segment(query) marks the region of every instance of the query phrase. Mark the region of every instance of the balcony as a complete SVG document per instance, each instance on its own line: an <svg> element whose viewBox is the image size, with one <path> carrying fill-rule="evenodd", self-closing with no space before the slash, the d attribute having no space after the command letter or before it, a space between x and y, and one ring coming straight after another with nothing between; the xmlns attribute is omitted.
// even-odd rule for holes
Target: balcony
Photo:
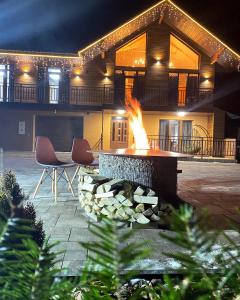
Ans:
<svg viewBox="0 0 240 300"><path fill-rule="evenodd" d="M159 149L167 151L178 152L188 154L199 157L216 157L229 158L234 159L236 152L236 139L225 139L209 137L199 137L195 136L191 137L175 136L171 137L159 136L150 135L152 136L148 136L149 142L152 149Z"/></svg>
<svg viewBox="0 0 240 300"><path fill-rule="evenodd" d="M98 87L80 86L73 86L64 89L54 86L42 87L32 84L15 84L13 87L0 85L0 102L28 103L49 104L59 104L82 105L90 105L101 106L105 104L123 103L125 99L133 96L140 100L143 106L148 107L188 107L204 100L210 101L213 94L213 89L197 89L193 91L179 90L177 91L162 89L158 87L142 87L138 89L129 87L122 88L107 86Z"/></svg>

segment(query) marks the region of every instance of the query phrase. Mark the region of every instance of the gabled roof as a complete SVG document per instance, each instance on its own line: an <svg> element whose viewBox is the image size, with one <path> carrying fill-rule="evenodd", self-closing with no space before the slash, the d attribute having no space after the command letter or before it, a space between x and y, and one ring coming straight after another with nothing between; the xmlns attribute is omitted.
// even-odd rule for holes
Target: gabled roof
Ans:
<svg viewBox="0 0 240 300"><path fill-rule="evenodd" d="M219 39L207 29L195 20L188 14L170 0L163 0L151 7L116 29L79 51L78 53L82 64L84 64L103 52L107 51L116 45L128 36L143 29L150 24L157 21L166 23L191 39L210 57L212 57L214 62L215 60L224 67L234 69L240 64L240 54L236 52Z"/></svg>

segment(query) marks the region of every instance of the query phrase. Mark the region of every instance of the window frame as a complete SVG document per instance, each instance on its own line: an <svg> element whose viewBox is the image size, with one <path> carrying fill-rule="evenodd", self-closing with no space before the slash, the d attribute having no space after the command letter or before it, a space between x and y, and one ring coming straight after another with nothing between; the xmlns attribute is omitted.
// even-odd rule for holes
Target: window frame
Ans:
<svg viewBox="0 0 240 300"><path fill-rule="evenodd" d="M191 45L186 42L181 38L177 35L175 33L171 32L169 35L169 52L168 65L168 69L170 73L171 73L170 71L173 70L177 72L179 73L183 72L188 73L200 73L201 59L201 54L198 50L194 49ZM174 68L170 68L169 63L170 65L170 51L171 45L170 38L171 40L171 35L181 42L182 43L187 47L193 51L194 53L198 55L198 68L196 69L184 69Z"/></svg>
<svg viewBox="0 0 240 300"><path fill-rule="evenodd" d="M147 67L147 47L148 41L147 43L148 37L147 32L145 31L140 34L127 41L123 44L116 48L114 52L115 56L114 64L115 68L115 70L127 70L131 71L132 70L136 70L145 71ZM145 50L145 54L144 58L145 62L145 66L133 66L135 67L129 66L120 66L116 64L116 59L118 49L119 50L128 44L132 42L138 38L142 36L143 35L147 36L146 37Z"/></svg>

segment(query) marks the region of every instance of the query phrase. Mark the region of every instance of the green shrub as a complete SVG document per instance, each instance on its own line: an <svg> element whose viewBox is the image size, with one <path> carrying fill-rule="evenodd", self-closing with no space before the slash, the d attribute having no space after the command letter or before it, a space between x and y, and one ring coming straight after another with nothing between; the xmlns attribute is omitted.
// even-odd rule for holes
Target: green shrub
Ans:
<svg viewBox="0 0 240 300"><path fill-rule="evenodd" d="M4 214L6 217L10 217L12 213L19 218L26 219L30 221L30 226L34 229L32 233L35 241L42 247L44 241L45 235L43 228L43 224L41 220L36 220L36 214L35 209L32 203L28 202L24 205L24 199L25 197L23 192L16 180L15 174L11 171L5 171L0 180L0 213Z"/></svg>

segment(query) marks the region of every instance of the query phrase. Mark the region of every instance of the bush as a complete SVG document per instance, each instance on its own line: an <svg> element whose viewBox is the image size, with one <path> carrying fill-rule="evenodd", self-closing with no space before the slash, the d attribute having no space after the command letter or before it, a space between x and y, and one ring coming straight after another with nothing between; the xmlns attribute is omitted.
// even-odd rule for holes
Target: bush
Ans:
<svg viewBox="0 0 240 300"><path fill-rule="evenodd" d="M13 214L16 217L29 220L30 222L30 226L35 230L31 233L33 234L33 238L41 247L44 241L45 235L43 228L43 224L41 220L36 220L36 214L35 209L32 203L28 202L24 205L23 201L25 197L23 192L16 180L16 177L12 171L7 171L0 177L0 212L8 218Z"/></svg>

